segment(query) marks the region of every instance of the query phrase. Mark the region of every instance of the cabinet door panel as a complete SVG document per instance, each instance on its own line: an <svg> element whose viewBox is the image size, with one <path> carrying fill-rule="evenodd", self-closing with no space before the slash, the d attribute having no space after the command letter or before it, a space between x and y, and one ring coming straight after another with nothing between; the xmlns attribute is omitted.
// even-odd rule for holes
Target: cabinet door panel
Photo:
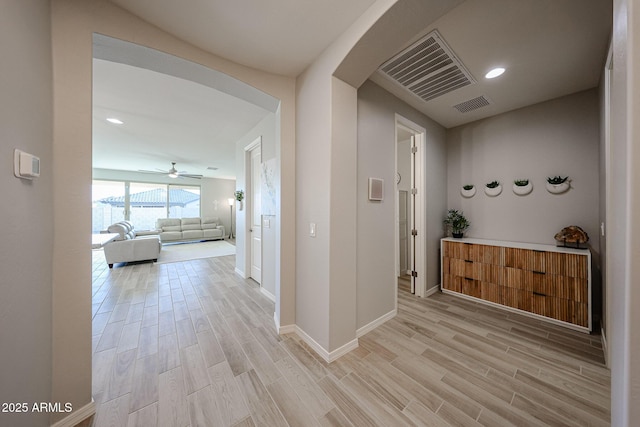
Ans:
<svg viewBox="0 0 640 427"><path fill-rule="evenodd" d="M457 292L461 292L461 288L460 283L461 279L460 276L450 275L452 274L446 274L448 275L443 275L443 283L442 285L443 289L444 289Z"/></svg>

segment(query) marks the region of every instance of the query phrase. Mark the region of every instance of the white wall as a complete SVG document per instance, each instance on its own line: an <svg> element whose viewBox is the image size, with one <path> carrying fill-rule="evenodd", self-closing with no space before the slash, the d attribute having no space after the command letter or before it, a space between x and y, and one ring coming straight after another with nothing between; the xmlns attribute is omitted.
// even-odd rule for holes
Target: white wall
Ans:
<svg viewBox="0 0 640 427"><path fill-rule="evenodd" d="M637 54L640 44L640 12L636 1L626 0L614 0L613 50L613 62L611 118L611 165L607 212L607 258L610 262L607 267L608 275L607 289L608 317L607 328L611 359L611 425L624 427L635 426L640 418L640 336L637 329L640 322L640 290L637 285L640 272L640 227L638 220L640 213L640 161L640 93L640 58Z"/></svg>
<svg viewBox="0 0 640 427"><path fill-rule="evenodd" d="M164 32L105 0L52 0L54 99L53 185L55 246L53 252L53 284L54 288L53 315L53 401L72 402L76 409L91 402L91 294L88 285L91 281L90 225L91 213L90 183L92 178L91 163L91 109L93 33L99 33L122 40L129 41L189 60L236 78L280 100L279 118L281 139L277 155L290 160L294 151L295 108L295 79L266 73L236 64L201 50ZM290 305L280 306L282 318L293 319L294 269L295 262L294 229L282 229L277 254L285 253L289 256L277 259L281 263L280 288ZM293 162L282 162L283 175L281 209L289 213L294 211L294 197ZM53 420L61 419L66 414L57 414ZM70 229L80 230L76 233L68 233Z"/></svg>
<svg viewBox="0 0 640 427"><path fill-rule="evenodd" d="M296 246L298 257L296 268L296 325L323 351L334 352L354 344L357 320L353 314L356 293L355 286L356 275L353 266L356 261L356 219L352 212L356 208L357 183L344 168L350 168L357 144L356 138L357 128L356 116L357 94L356 90L375 70L379 64L396 52L421 30L458 3L453 1L378 0L364 13L296 80L297 142L296 155ZM310 223L317 224L316 237L308 236Z"/></svg>
<svg viewBox="0 0 640 427"><path fill-rule="evenodd" d="M218 217L221 221L225 228L225 237L229 235L231 224L231 210L227 199L234 198L234 194L236 186L235 180L227 179L204 178L200 180L201 182L201 217ZM236 228L236 223L234 218L233 223L234 232ZM233 212L235 214L236 209L234 205Z"/></svg>
<svg viewBox="0 0 640 427"><path fill-rule="evenodd" d="M395 276L395 210L394 195L396 190L395 169L395 131L396 113L425 128L425 152L421 154L425 163L425 210L427 221L426 239L427 253L426 287L429 289L439 284L439 240L442 236L441 222L446 208L446 158L445 129L371 81L366 81L358 91L358 152L357 239L357 323L360 328L395 309L395 294L397 287L397 280ZM368 177L383 178L385 199L381 202L368 201ZM408 174L403 180L409 180Z"/></svg>
<svg viewBox="0 0 640 427"><path fill-rule="evenodd" d="M4 200L0 205L0 217L7 226L0 241L0 361L0 402L51 402L52 350L52 334L51 330L53 219L52 181L53 177L52 152L52 87L50 6L48 1L0 1L0 77L0 156L2 160L0 192ZM15 148L31 153L39 157L41 162L41 177L32 181L19 179L13 176L13 157ZM30 407L26 413L12 413L0 412L0 426L49 426L49 414L31 412Z"/></svg>
<svg viewBox="0 0 640 427"><path fill-rule="evenodd" d="M599 119L597 90L593 89L531 106L451 129L447 133L448 155L448 207L462 210L471 223L466 235L470 237L548 244L555 244L554 234L568 225L578 225L588 233L596 251L598 250L599 156ZM572 188L566 193L554 196L545 189L546 177L558 175L570 176ZM534 189L527 197L513 194L512 187L514 179L529 179ZM502 194L494 198L484 195L485 184L494 180L500 181L503 187ZM476 195L468 200L459 195L464 184L474 184L477 188Z"/></svg>

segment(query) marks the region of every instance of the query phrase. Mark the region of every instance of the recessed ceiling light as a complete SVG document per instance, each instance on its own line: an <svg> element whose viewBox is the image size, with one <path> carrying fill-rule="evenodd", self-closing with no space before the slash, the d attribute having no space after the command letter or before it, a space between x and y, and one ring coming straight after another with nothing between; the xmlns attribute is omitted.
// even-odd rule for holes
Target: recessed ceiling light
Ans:
<svg viewBox="0 0 640 427"><path fill-rule="evenodd" d="M501 75L505 72L505 68L498 67L489 71L485 76L487 79L491 79L497 77Z"/></svg>
<svg viewBox="0 0 640 427"><path fill-rule="evenodd" d="M107 118L106 120L111 123L120 125L124 123L124 122L116 118L110 117L111 118Z"/></svg>

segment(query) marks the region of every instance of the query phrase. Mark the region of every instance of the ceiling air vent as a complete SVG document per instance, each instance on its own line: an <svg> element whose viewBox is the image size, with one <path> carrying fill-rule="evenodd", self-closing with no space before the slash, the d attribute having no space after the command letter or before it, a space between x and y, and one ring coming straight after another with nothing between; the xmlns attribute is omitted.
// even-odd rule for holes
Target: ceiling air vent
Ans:
<svg viewBox="0 0 640 427"><path fill-rule="evenodd" d="M468 100L453 106L455 108L462 113L466 113L486 106L490 105L490 101L484 96L481 96Z"/></svg>
<svg viewBox="0 0 640 427"><path fill-rule="evenodd" d="M379 70L386 78L390 79L423 100L428 101L475 82L471 75L447 45L437 31L432 31L423 38L402 51L382 65Z"/></svg>

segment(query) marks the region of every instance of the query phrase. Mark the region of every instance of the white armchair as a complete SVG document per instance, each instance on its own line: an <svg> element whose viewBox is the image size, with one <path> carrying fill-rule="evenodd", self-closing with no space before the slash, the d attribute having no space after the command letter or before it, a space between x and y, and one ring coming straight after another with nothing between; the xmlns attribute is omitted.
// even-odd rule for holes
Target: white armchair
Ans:
<svg viewBox="0 0 640 427"><path fill-rule="evenodd" d="M106 261L110 268L113 268L113 264L121 262L128 262L150 260L157 261L162 246L160 238L157 234L153 234L137 235L132 224L127 221L123 221L112 225L106 230L110 233L118 233L119 237L104 246L104 252Z"/></svg>

